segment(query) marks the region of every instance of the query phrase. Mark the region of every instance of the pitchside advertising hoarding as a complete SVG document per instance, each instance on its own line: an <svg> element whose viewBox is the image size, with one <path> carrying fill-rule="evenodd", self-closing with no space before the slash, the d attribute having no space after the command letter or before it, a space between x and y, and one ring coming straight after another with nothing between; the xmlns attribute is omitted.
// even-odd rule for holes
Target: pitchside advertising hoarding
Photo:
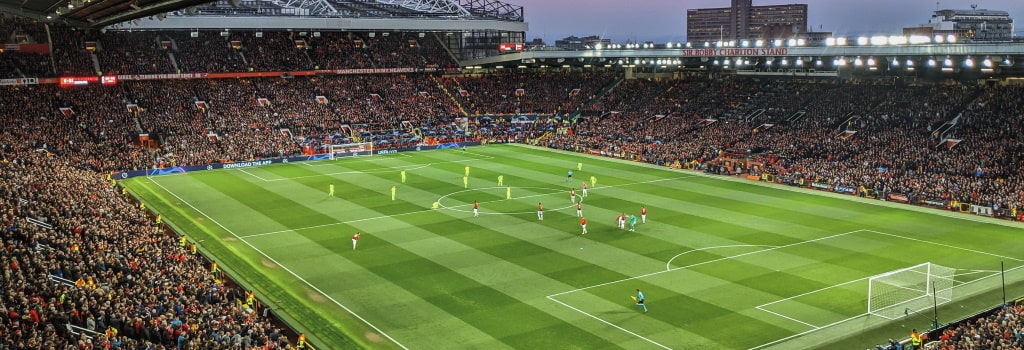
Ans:
<svg viewBox="0 0 1024 350"><path fill-rule="evenodd" d="M176 174L207 170L224 169L237 169L263 166L272 164L311 161L329 160L331 155L325 154L307 156L267 159L254 161L227 163L223 163L195 166L176 167L156 169L132 171L116 173L111 176L116 179L124 179L141 176L154 176ZM406 148L394 149L386 149L374 150L372 153L382 155L403 152L448 149L456 149L465 146L477 146L481 144L480 142L461 142L436 145L426 145ZM360 152L351 152L347 153L336 153L335 158L349 157L360 155Z"/></svg>

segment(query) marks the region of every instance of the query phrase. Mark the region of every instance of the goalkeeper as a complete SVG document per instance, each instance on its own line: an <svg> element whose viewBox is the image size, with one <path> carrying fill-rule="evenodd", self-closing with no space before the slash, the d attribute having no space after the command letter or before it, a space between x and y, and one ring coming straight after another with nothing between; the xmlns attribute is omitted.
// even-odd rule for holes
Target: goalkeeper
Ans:
<svg viewBox="0 0 1024 350"><path fill-rule="evenodd" d="M648 310L645 304L645 300L644 295L641 290L637 289L636 290L637 295L633 298L638 306L642 307L645 313L649 311Z"/></svg>

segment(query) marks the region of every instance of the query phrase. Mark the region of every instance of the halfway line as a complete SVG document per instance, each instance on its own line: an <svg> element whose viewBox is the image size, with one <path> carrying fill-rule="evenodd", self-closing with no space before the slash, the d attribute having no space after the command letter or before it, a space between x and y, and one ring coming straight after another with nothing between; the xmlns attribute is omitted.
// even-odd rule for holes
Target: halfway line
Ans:
<svg viewBox="0 0 1024 350"><path fill-rule="evenodd" d="M302 230L312 229L368 221L395 217L422 213L436 211L435 209L426 209L422 210L396 214L379 216L332 223L277 231L240 236L240 238L249 238L291 232L296 232ZM680 177L667 178L631 183L625 184L604 186L590 189L591 191L606 188L612 188L673 180L684 179L694 176L682 176ZM531 198L541 196L548 196L552 193L546 193L520 197L515 198ZM456 208L470 206L473 204L464 204L462 205L448 206L444 208ZM482 204L504 201L506 199L499 199L497 200L481 202Z"/></svg>

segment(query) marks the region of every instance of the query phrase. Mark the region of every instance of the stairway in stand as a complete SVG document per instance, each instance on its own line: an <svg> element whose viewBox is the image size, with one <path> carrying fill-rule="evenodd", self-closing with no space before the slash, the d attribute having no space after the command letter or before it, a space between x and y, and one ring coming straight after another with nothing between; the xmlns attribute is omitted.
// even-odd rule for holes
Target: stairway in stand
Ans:
<svg viewBox="0 0 1024 350"><path fill-rule="evenodd" d="M469 115L461 104L458 99L454 98L454 97L446 87L438 80L436 76L431 75L431 79L434 81L437 86L441 88L448 97L450 99L454 102L459 109L460 113L464 116L468 117Z"/></svg>

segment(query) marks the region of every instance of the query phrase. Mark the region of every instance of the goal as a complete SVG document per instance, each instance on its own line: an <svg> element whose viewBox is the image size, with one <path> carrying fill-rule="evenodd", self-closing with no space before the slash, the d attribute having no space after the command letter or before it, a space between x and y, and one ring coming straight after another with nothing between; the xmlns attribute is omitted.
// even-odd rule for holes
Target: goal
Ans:
<svg viewBox="0 0 1024 350"><path fill-rule="evenodd" d="M334 159L338 157L363 156L373 155L374 149L374 145L370 141L365 143L334 144L329 146L329 153L330 159Z"/></svg>
<svg viewBox="0 0 1024 350"><path fill-rule="evenodd" d="M956 269L927 262L918 265L881 274L869 278L868 294L868 313L888 319L896 319L911 314L930 309L935 305L942 305L952 300Z"/></svg>

